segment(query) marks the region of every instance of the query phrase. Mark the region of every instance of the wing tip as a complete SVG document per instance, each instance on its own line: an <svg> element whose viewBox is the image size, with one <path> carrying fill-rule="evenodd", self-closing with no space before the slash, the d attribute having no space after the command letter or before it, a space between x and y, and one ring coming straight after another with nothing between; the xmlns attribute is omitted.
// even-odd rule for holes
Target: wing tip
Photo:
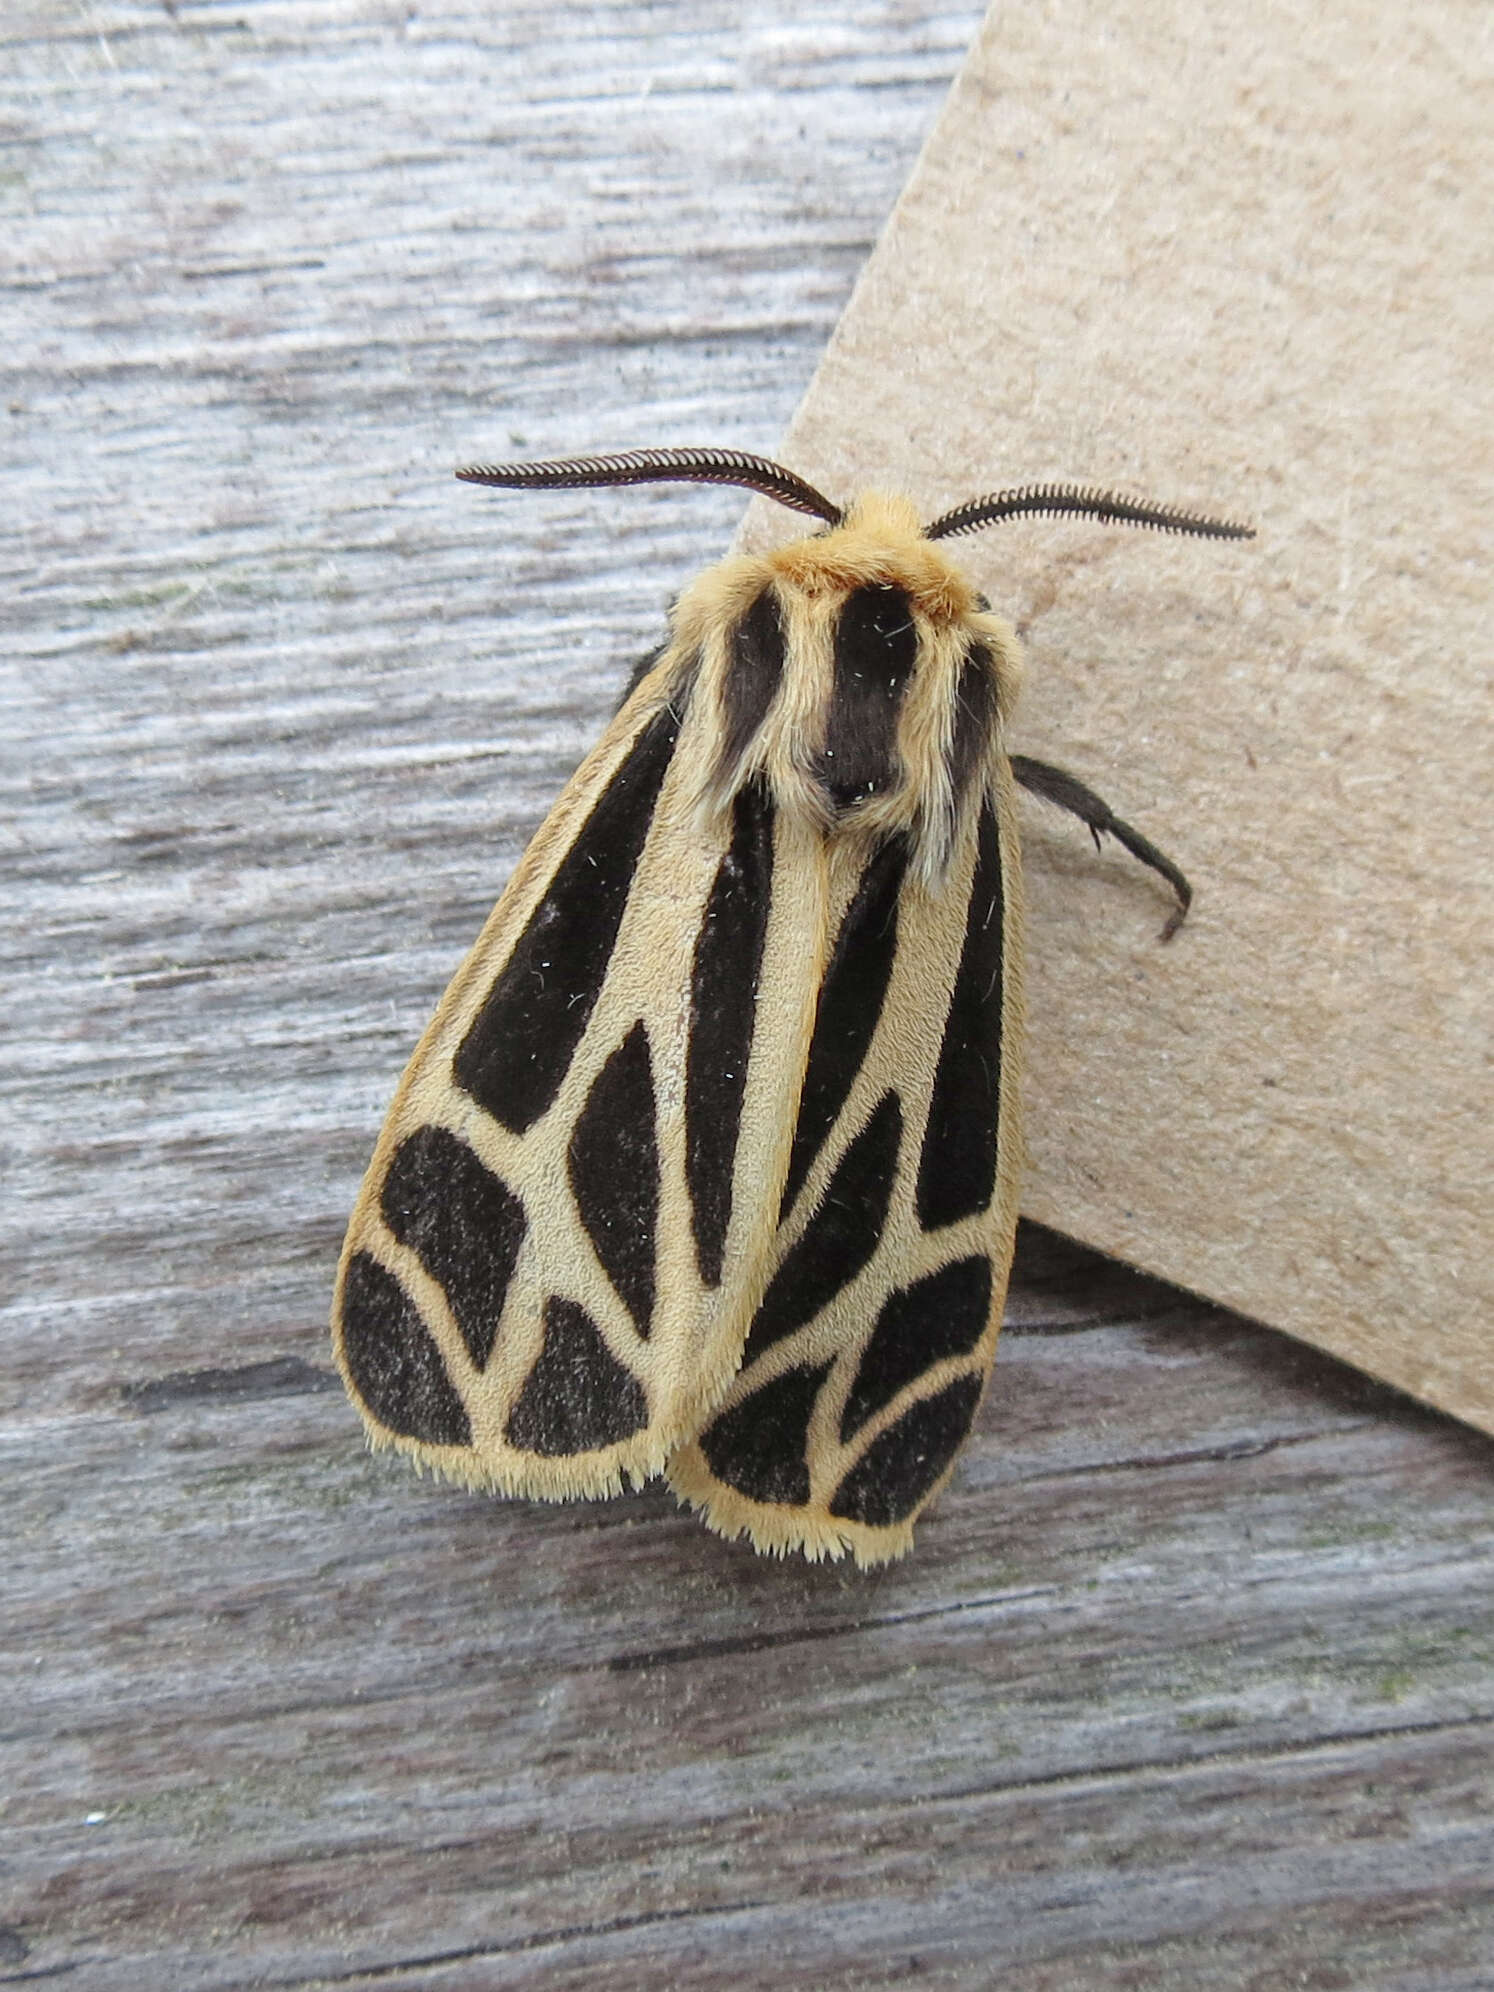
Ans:
<svg viewBox="0 0 1494 1992"><path fill-rule="evenodd" d="M797 1552L813 1563L838 1561L849 1555L860 1569L867 1570L902 1559L913 1547L913 1518L884 1528L837 1520L821 1507L779 1507L756 1501L727 1486L713 1474L698 1447L691 1445L670 1456L664 1475L680 1503L698 1515L708 1529L729 1542L747 1538L756 1553L782 1560Z"/></svg>

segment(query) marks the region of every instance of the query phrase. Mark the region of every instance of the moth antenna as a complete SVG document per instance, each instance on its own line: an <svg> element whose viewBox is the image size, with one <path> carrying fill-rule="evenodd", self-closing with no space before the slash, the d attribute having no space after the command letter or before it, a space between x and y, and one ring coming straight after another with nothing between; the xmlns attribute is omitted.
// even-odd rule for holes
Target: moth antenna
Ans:
<svg viewBox="0 0 1494 1992"><path fill-rule="evenodd" d="M456 470L460 480L508 488L529 489L579 488L677 481L740 486L768 497L790 509L818 517L834 527L843 522L843 510L794 473L771 460L749 453L708 446L642 450L602 456L468 466Z"/></svg>
<svg viewBox="0 0 1494 1992"><path fill-rule="evenodd" d="M925 530L925 537L931 540L968 533L1002 520L1022 516L1067 514L1179 533L1226 539L1254 538L1254 527L1133 499L1097 488L1047 484L1010 489L971 500L939 516Z"/></svg>

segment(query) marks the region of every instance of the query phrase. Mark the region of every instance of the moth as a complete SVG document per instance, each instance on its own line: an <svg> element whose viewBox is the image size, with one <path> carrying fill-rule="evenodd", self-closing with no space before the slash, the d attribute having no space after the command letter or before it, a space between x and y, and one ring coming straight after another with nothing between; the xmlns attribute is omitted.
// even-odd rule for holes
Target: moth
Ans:
<svg viewBox="0 0 1494 1992"><path fill-rule="evenodd" d="M1180 921L1191 897L1183 872L1072 775L1006 751L1021 659L1015 635L948 556L941 542L1011 516L1069 513L1227 539L1250 529L1092 490L1046 485L975 499L923 526L906 500L871 491L843 510L784 467L749 454L704 447L464 469L468 481L529 490L678 480L741 485L820 521L820 529L771 552L731 556L689 586L672 609L668 642L640 666L616 715L539 830L420 1042L399 1086L350 1221L333 1307L336 1362L372 1441L468 1487L554 1500L611 1495L661 1474L712 1529L766 1551L879 1563L903 1555L972 1425L992 1366L1018 1210L1022 896L1014 790L1024 786L1115 838L1170 886Z"/></svg>

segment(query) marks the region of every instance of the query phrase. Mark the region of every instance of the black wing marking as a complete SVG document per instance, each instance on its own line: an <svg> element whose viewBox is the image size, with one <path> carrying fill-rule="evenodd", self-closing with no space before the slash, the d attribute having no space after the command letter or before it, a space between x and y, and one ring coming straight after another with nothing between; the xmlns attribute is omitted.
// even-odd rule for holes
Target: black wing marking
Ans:
<svg viewBox="0 0 1494 1992"><path fill-rule="evenodd" d="M947 1013L917 1174L917 1205L920 1224L929 1232L987 1208L994 1189L1002 1086L1004 899L1001 852L994 813L988 801L979 818L977 857L958 969Z"/></svg>
<svg viewBox="0 0 1494 1992"><path fill-rule="evenodd" d="M640 1337L650 1334L656 1291L656 1262L660 1172L656 1126L656 1099L646 1025L640 1019L607 1061L591 1087L572 1134L568 1151L569 1179L580 1217L602 1264L628 1308Z"/></svg>
<svg viewBox="0 0 1494 1992"><path fill-rule="evenodd" d="M686 1058L687 1175L696 1255L700 1276L709 1287L719 1286L732 1207L733 1180L748 1064L756 1028L758 991L773 894L774 813L764 789L755 782L740 793L734 805L732 840L717 869L693 954L690 995L691 1028Z"/></svg>
<svg viewBox="0 0 1494 1992"><path fill-rule="evenodd" d="M656 803L676 745L679 721L666 706L641 733L627 758L601 794L493 984L454 1061L454 1078L493 1118L520 1135L552 1104L600 995Z"/></svg>

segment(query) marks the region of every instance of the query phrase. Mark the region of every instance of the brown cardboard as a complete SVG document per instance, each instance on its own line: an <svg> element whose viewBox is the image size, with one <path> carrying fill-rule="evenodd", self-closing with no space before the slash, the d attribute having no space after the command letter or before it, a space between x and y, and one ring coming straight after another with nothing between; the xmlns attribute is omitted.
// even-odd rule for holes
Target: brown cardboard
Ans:
<svg viewBox="0 0 1494 1992"><path fill-rule="evenodd" d="M1074 769L1181 862L1199 890L1194 915L1172 946L1157 945L1167 901L1154 880L1115 850L1097 860L1079 826L1034 802L1025 808L1030 1000L1028 1214L1329 1350L1473 1423L1494 1431L1490 1001L1490 576L1494 569L1489 402L1494 124L1475 84L1488 18L1476 0L1402 9L1361 0L1291 0L1226 10L1137 0L995 5L793 426L783 457L834 495L890 482L933 511L1006 483L1077 478L1254 519L1260 538L1242 547L1048 520L998 528L956 546L1028 644L1028 675L1016 746Z"/></svg>

